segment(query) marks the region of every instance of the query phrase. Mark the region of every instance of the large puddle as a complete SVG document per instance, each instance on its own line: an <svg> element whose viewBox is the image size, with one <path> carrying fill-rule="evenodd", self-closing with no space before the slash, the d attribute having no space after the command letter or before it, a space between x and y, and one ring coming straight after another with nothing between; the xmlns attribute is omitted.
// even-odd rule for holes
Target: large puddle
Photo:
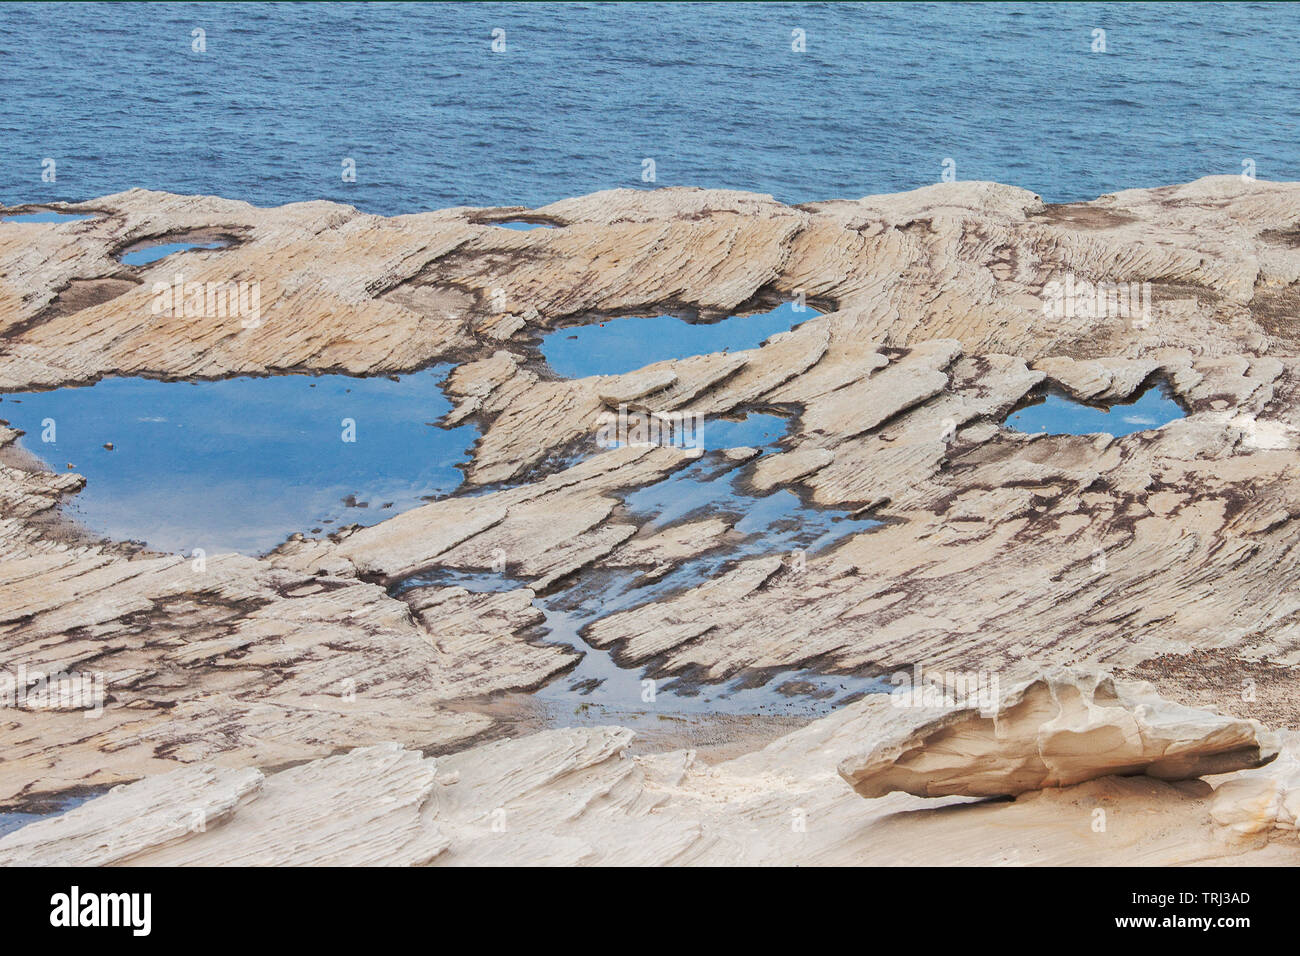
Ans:
<svg viewBox="0 0 1300 956"><path fill-rule="evenodd" d="M112 378L87 387L0 395L0 417L25 432L20 444L56 471L74 470L88 478L85 489L66 504L72 516L94 532L171 552L266 552L297 532L320 536L352 523L372 524L457 489L477 430L469 425L447 430L436 424L451 407L440 387L448 369L438 368L398 378L291 375L194 383ZM817 716L861 694L889 690L878 678L854 678L805 670L748 674L719 684L662 679L648 696L644 667L621 667L617 651L587 645L582 629L599 618L674 595L722 574L745 558L778 555L794 563L880 523L808 506L789 489L754 495L744 479L760 455L772 452L786 435L791 420L777 414L753 413L703 422L700 457L654 485L621 493L625 510L649 534L693 520L723 518L729 529L710 550L649 574L645 567L600 566L577 573L562 589L534 600L546 618L537 639L570 646L583 654L580 664L536 692L533 699L562 722L578 714L630 721L709 715ZM749 347L815 313L786 305L769 314L698 327L667 316L674 336L649 334L645 319L615 320L585 337L594 355L572 346L560 350L579 366L558 364L573 374L603 373L719 346ZM529 584L497 574L433 571L401 582L393 593L418 585L459 585L475 590L501 590ZM150 254L180 251L155 245Z"/></svg>
<svg viewBox="0 0 1300 956"><path fill-rule="evenodd" d="M541 351L549 366L559 375L570 378L627 373L656 362L718 352L756 348L772 335L785 331L820 314L805 304L788 302L765 314L734 316L712 323L692 323L668 314L655 317L624 317L548 333L542 340Z"/></svg>
<svg viewBox="0 0 1300 956"><path fill-rule="evenodd" d="M438 368L394 379L293 375L193 383L110 378L88 387L0 395L0 418L27 432L20 444L56 471L73 470L87 477L86 488L67 502L68 511L92 531L122 540L140 540L157 550L262 553L296 532L320 534L351 523L372 524L457 488L463 478L458 468L478 434L472 425L447 430L435 424L451 407L439 387L447 369Z"/></svg>
<svg viewBox="0 0 1300 956"><path fill-rule="evenodd" d="M1186 415L1186 411L1173 399L1167 385L1159 383L1145 390L1133 402L1106 407L1084 404L1059 393L1050 391L1040 402L1025 407L1011 414L1004 423L1008 427L1024 433L1085 435L1105 433L1115 437L1157 428Z"/></svg>

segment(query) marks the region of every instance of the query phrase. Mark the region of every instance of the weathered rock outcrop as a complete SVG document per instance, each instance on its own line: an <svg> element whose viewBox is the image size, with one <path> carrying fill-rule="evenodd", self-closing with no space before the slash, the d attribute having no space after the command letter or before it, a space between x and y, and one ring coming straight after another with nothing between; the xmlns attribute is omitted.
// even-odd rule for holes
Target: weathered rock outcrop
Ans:
<svg viewBox="0 0 1300 956"><path fill-rule="evenodd" d="M696 513L694 529L650 528L621 505L627 490L661 481L689 460L677 448L595 450L594 424L617 403L719 416L774 409L791 419L777 453L718 450L750 491L796 490L814 505L885 521L796 563L755 552L683 594L662 595L592 623L585 636L624 664L711 680L773 667L885 673L911 665L1020 673L1028 662L1138 669L1170 656L1205 655L1227 672L1241 661L1280 676L1232 707L1246 717L1290 713L1300 633L1300 186L1217 177L1062 206L1009 186L956 182L898 195L788 207L763 196L716 190L620 190L567 200L527 214L558 227L517 233L491 224L521 211L456 209L386 219L322 201L262 210L241 202L134 190L68 208L96 215L86 222L0 224L0 391L53 387L119 374L177 379L296 371L397 372L448 361L452 421L480 426L464 493L324 541L294 539L264 558L210 556L201 575L186 560L84 539L51 516L82 479L0 462L0 671L83 668L108 675L106 716L9 708L0 722L0 799L135 778L197 761L266 766L389 741L440 752L491 731L492 717L458 705L488 693L534 687L573 663L573 652L540 644L532 600L578 575L641 567L654 580L704 551L725 551L737 536ZM626 374L561 381L540 361L538 335L614 315L677 312L693 320L748 314L800 293L824 312L755 349L658 363ZM1162 377L1188 417L1129 436L1020 435L999 426L1006 414L1050 385L1095 403L1126 400ZM260 318L157 310L154 283L260 282ZM1045 309L1051 284L1068 280L1150 284L1149 310ZM412 572L495 569L503 560L515 591L492 599L431 585L392 595L384 589ZM131 268L119 256L139 244L218 238L229 244Z"/></svg>
<svg viewBox="0 0 1300 956"><path fill-rule="evenodd" d="M201 559L133 553L113 543L69 542L49 517L59 492L79 485L80 477L23 470L0 460L0 712L0 800L127 780L197 761L278 764L390 738L418 747L444 747L485 733L494 724L488 716L445 708L446 702L505 688L532 688L577 659L561 648L537 646L527 637L539 619L527 590L484 598L456 588L421 589L414 618L411 606L356 578L289 570L241 555L216 555ZM55 687L78 681L69 700L49 701L50 676ZM0 452L14 435L0 430Z"/></svg>
<svg viewBox="0 0 1300 956"><path fill-rule="evenodd" d="M1113 680L1109 675L1063 671L1041 676L996 698L974 703L966 689L954 690L959 702L896 738L879 739L870 751L840 763L838 772L863 797L880 797L899 790L916 796L1000 796L1074 784L1104 776L1142 774L1164 780L1183 780L1261 766L1277 756L1276 742L1257 721L1222 716L1173 703L1159 697L1149 685ZM895 699L909 707L924 688L913 688Z"/></svg>
<svg viewBox="0 0 1300 956"><path fill-rule="evenodd" d="M596 865L871 865L1170 865L1227 861L1294 866L1300 847L1289 835L1261 833L1253 841L1223 840L1208 818L1214 791L1202 781L1171 782L1146 776L1109 777L1025 794L1012 802L921 798L898 794L864 802L834 770L868 739L887 739L928 720L877 695L844 708L753 753L710 766L689 751L633 756L631 731L617 727L552 730L428 759L392 744L367 747L274 773L190 767L141 781L0 839L0 863L158 865L270 864ZM1270 771L1265 767L1225 779L1253 780Z"/></svg>
<svg viewBox="0 0 1300 956"><path fill-rule="evenodd" d="M1274 762L1257 772L1237 774L1227 779L1216 787L1210 812L1214 823L1238 837L1266 833L1272 829L1295 831L1300 829L1300 741L1294 731L1285 732L1280 754Z"/></svg>

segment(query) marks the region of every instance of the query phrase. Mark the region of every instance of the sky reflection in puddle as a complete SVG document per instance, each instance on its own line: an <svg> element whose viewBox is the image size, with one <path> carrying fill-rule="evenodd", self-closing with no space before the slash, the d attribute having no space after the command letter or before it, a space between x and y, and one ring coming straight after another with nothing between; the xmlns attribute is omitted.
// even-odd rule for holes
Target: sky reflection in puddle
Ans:
<svg viewBox="0 0 1300 956"><path fill-rule="evenodd" d="M569 646L585 655L577 666L533 693L536 699L561 713L595 708L622 721L630 717L660 718L700 714L819 716L862 694L889 691L885 678L847 676L797 668L771 675L744 675L716 684L687 683L671 677L655 681L653 701L644 700L644 667L620 667L610 650L590 646L579 632L595 620L685 591L725 572L738 561L776 554L793 561L796 550L813 555L850 536L880 526L879 520L852 518L844 512L807 507L796 493L784 489L759 496L747 493L740 478L750 462L735 462L714 451L657 483L622 494L625 506L647 534L696 518L728 517L740 539L728 541L724 548L683 561L664 576L647 582L643 568L598 569L581 572L561 590L532 601L546 617L541 641ZM706 432L710 449L764 444L770 451L786 432L788 421L776 415L753 413L738 421L722 423L729 432ZM395 595L415 586L460 586L472 591L499 591L528 586L527 582L499 573L435 570L404 580L393 589Z"/></svg>
<svg viewBox="0 0 1300 956"><path fill-rule="evenodd" d="M141 266L153 263L175 253L195 249L209 250L226 248L229 244L219 241L207 243L167 243L147 246L125 253L121 256L121 262L126 265Z"/></svg>
<svg viewBox="0 0 1300 956"><path fill-rule="evenodd" d="M96 218L92 215L69 213L48 210L39 212L19 214L0 217L0 222L31 223L55 223L84 221Z"/></svg>
<svg viewBox="0 0 1300 956"><path fill-rule="evenodd" d="M551 369L563 377L570 378L627 373L656 362L718 352L753 349L773 335L785 331L820 314L809 306L787 302L767 313L747 316L733 316L714 323L691 323L671 315L615 318L574 328L561 329L547 334L542 341L541 351Z"/></svg>
<svg viewBox="0 0 1300 956"><path fill-rule="evenodd" d="M1051 391L1042 402L1028 406L1010 415L1004 423L1007 427L1029 434L1059 434L1082 435L1104 433L1117 437L1156 428L1185 416L1186 412L1170 396L1166 385L1152 385L1132 403L1112 405L1109 409L1088 405Z"/></svg>
<svg viewBox="0 0 1300 956"><path fill-rule="evenodd" d="M87 477L86 489L66 500L65 509L92 531L121 540L141 540L157 550L259 553L273 547L295 532L319 533L352 523L373 524L456 489L462 480L459 464L478 435L473 425L448 430L433 425L451 408L440 387L447 368L435 368L400 379L293 375L196 383L107 378L94 386L0 395L0 417L28 433L19 442L54 471L72 470Z"/></svg>

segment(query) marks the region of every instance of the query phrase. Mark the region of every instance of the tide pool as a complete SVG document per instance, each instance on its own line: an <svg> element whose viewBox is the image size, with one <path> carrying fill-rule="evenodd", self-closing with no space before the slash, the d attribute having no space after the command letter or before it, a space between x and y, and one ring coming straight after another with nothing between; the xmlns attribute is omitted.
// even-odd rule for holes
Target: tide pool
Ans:
<svg viewBox="0 0 1300 956"><path fill-rule="evenodd" d="M1081 435L1104 433L1119 437L1136 432L1154 429L1186 415L1184 409L1169 396L1165 387L1152 385L1133 402L1105 407L1087 405L1054 392L1050 393L1040 402L1026 407L1010 415L1003 424L1014 430L1032 434L1038 433Z"/></svg>
<svg viewBox="0 0 1300 956"><path fill-rule="evenodd" d="M147 246L124 253L121 257L123 264L135 266L147 265L160 260L175 253L196 249L210 250L226 248L227 243L218 241L207 243L166 243Z"/></svg>
<svg viewBox="0 0 1300 956"><path fill-rule="evenodd" d="M541 351L551 369L566 378L619 374L634 371L655 362L698 355L755 348L772 335L785 331L820 314L809 306L787 302L765 314L729 317L713 323L695 323L669 315L615 318L549 333L543 339Z"/></svg>
<svg viewBox="0 0 1300 956"><path fill-rule="evenodd" d="M451 407L440 388L445 367L392 379L296 375L190 383L114 377L88 387L0 395L0 417L26 432L19 444L55 471L74 471L87 477L86 488L67 500L66 511L95 533L125 540L140 540L157 550L258 553L274 547L294 532L323 533L351 523L372 524L456 489L463 477L458 468L478 434L471 425L446 430L435 424Z"/></svg>
<svg viewBox="0 0 1300 956"><path fill-rule="evenodd" d="M554 593L534 598L532 603L546 617L541 629L543 641L567 646L582 653L582 661L535 692L535 697L568 721L577 709L594 719L655 720L675 715L732 714L820 716L864 694L890 690L884 678L822 673L814 668L757 674L747 672L725 682L708 683L672 678L660 681L655 701L647 704L642 697L645 667L621 664L614 649L593 647L584 637L584 628L603 617L673 596L722 575L746 559L780 555L790 567L853 536L881 526L880 521L807 505L787 488L758 496L745 489L743 478L756 459L733 461L716 450L740 443L758 446L760 455L774 452L790 423L779 416L755 413L724 425L701 458L654 484L620 493L625 508L647 535L694 520L724 516L730 520L732 532L725 546L681 561L666 574L649 577L639 568L583 569ZM528 581L499 573L435 568L399 581L392 590L397 595L418 586L460 586L472 591L501 591L530 586Z"/></svg>
<svg viewBox="0 0 1300 956"><path fill-rule="evenodd" d="M33 213L26 213L0 217L0 222L25 223L58 223L84 221L94 218L94 216L60 212L51 210Z"/></svg>

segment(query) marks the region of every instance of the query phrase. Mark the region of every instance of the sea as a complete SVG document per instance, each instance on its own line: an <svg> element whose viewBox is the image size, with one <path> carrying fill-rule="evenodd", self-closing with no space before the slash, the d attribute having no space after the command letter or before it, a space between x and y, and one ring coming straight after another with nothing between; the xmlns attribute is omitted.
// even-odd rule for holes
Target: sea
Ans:
<svg viewBox="0 0 1300 956"><path fill-rule="evenodd" d="M135 187L238 198L261 206L326 198L386 216L461 205L530 207L603 189L697 186L756 191L791 204L909 190L949 178L1017 184L1053 202L1087 200L1116 190L1184 182L1208 175L1249 173L1266 180L1300 180L1300 7L1294 4L832 3L29 4L1 3L0 25L0 203L83 200Z"/></svg>

